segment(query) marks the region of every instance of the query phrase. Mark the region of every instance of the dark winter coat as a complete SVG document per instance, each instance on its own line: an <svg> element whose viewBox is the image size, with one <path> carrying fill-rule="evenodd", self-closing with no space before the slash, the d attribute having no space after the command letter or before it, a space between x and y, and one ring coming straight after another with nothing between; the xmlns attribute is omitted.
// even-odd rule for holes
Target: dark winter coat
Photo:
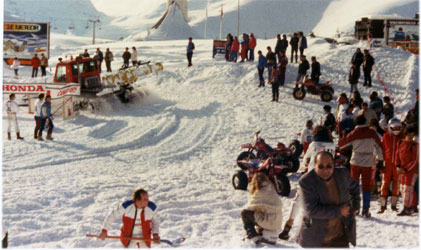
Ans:
<svg viewBox="0 0 421 250"><path fill-rule="evenodd" d="M127 51L125 51L122 56L124 60L125 61L129 61L131 57L131 53Z"/></svg>
<svg viewBox="0 0 421 250"><path fill-rule="evenodd" d="M299 39L298 37L292 37L290 41L291 48L294 50L297 50L298 49L298 45Z"/></svg>
<svg viewBox="0 0 421 250"><path fill-rule="evenodd" d="M280 50L285 52L288 46L288 41L286 39L282 39L281 41Z"/></svg>
<svg viewBox="0 0 421 250"><path fill-rule="evenodd" d="M356 65L359 68L363 62L364 60L364 54L361 52L355 52L352 58L351 63Z"/></svg>
<svg viewBox="0 0 421 250"><path fill-rule="evenodd" d="M276 64L276 57L275 53L271 52L268 52L266 56L267 64Z"/></svg>
<svg viewBox="0 0 421 250"><path fill-rule="evenodd" d="M350 243L355 246L356 244L356 221L352 211L360 209L360 203L361 199L360 194L359 185L355 180L350 177L349 171L345 168L335 168L332 176L335 180L339 190L340 201L340 205L331 205L329 199L329 195L326 187L321 178L316 173L314 169L303 176L299 181L299 185L302 191L304 207L304 215L301 227L297 241L302 247L306 248L315 247L321 249L329 219L333 219L340 218L345 227L345 233ZM340 213L340 206L344 204L349 204L351 208L349 217L342 217Z"/></svg>
<svg viewBox="0 0 421 250"><path fill-rule="evenodd" d="M326 116L323 126L324 126L330 129L332 133L334 131L336 124L336 120L333 114L332 113L328 113Z"/></svg>
<svg viewBox="0 0 421 250"><path fill-rule="evenodd" d="M349 73L349 76L348 80L350 84L357 84L360 77L360 70L358 66L352 66Z"/></svg>
<svg viewBox="0 0 421 250"><path fill-rule="evenodd" d="M373 109L376 113L381 113L383 110L383 102L380 98L376 98L378 99L375 99L371 101L370 102L368 107L369 109Z"/></svg>
<svg viewBox="0 0 421 250"><path fill-rule="evenodd" d="M279 69L281 72L285 72L286 70L286 69L288 62L288 58L284 55L285 56L280 56L279 61Z"/></svg>
<svg viewBox="0 0 421 250"><path fill-rule="evenodd" d="M106 61L110 61L108 62L113 61L113 55L111 51L107 51L106 53L105 51L105 55L104 60Z"/></svg>
<svg viewBox="0 0 421 250"><path fill-rule="evenodd" d="M104 57L103 58L103 54L100 50L97 55L97 60L101 62L103 61Z"/></svg>
<svg viewBox="0 0 421 250"><path fill-rule="evenodd" d="M275 52L274 50L275 54L278 54L281 49L281 42L282 44L281 39L278 39L275 47Z"/></svg>
<svg viewBox="0 0 421 250"><path fill-rule="evenodd" d="M394 108L393 104L389 103L385 103L383 109L383 113L385 117L393 117L394 115Z"/></svg>
<svg viewBox="0 0 421 250"><path fill-rule="evenodd" d="M311 78L313 78L321 75L320 68L320 63L316 61L317 62L312 63L311 66Z"/></svg>
<svg viewBox="0 0 421 250"><path fill-rule="evenodd" d="M299 65L298 69L298 73L301 74L305 75L306 74L308 69L310 68L309 63L307 60L302 61Z"/></svg>
<svg viewBox="0 0 421 250"><path fill-rule="evenodd" d="M373 66L375 63L375 61L373 57L369 54L368 54L364 56L363 65L363 70L366 71L371 71Z"/></svg>
<svg viewBox="0 0 421 250"><path fill-rule="evenodd" d="M301 47L299 48L306 49L307 47L307 42L306 37L303 36L301 39Z"/></svg>
<svg viewBox="0 0 421 250"><path fill-rule="evenodd" d="M258 66L256 67L261 68L265 68L266 66L266 59L262 54L260 57L259 55L258 62Z"/></svg>

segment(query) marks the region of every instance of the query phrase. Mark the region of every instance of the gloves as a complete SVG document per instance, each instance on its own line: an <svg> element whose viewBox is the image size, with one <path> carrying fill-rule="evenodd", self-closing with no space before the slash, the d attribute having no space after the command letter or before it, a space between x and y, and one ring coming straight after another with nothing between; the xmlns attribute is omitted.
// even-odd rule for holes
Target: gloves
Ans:
<svg viewBox="0 0 421 250"><path fill-rule="evenodd" d="M377 170L381 170L379 171L384 170L383 161L381 160L379 160L376 165Z"/></svg>

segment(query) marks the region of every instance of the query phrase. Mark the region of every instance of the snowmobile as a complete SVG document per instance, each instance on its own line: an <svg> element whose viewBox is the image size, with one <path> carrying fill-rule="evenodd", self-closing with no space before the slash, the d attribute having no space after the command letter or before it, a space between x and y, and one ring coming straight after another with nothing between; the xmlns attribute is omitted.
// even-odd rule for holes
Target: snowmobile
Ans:
<svg viewBox="0 0 421 250"><path fill-rule="evenodd" d="M304 99L306 92L308 92L313 95L320 95L321 100L325 102L329 102L332 100L334 92L334 88L333 90L330 80L325 83L319 84L315 84L311 79L306 76L303 82L296 82L296 85L293 91L293 96L295 99L300 100Z"/></svg>
<svg viewBox="0 0 421 250"><path fill-rule="evenodd" d="M248 169L242 164L238 162L244 160L257 159L263 161L270 157L275 157L283 160L285 166L289 166L289 168L285 169L284 172L294 172L298 171L299 167L299 161L298 157L302 154L302 148L300 143L298 140L294 140L290 143L289 147L285 147L285 144L278 142L277 146L275 149L266 143L263 138L259 137L260 131L257 131L254 135L254 137L251 143L241 145L241 148L248 150L242 152L237 158L237 164L243 171ZM256 154L252 153L256 150Z"/></svg>
<svg viewBox="0 0 421 250"><path fill-rule="evenodd" d="M282 157L275 157L271 156L263 162L257 159L240 160L236 162L241 166L241 170L236 171L232 178L232 183L235 189L243 190L247 190L248 183L252 180L253 176L258 172L262 172L268 175L270 181L274 184L276 192L281 196L289 196L291 188L289 179L286 175L286 170L290 168L290 166L286 165ZM246 168L247 172L243 170Z"/></svg>

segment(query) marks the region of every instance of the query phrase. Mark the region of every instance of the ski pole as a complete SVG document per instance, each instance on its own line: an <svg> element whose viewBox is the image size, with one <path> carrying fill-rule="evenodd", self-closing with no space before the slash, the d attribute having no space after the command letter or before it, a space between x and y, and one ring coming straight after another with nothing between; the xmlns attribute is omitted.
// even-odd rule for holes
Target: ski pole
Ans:
<svg viewBox="0 0 421 250"><path fill-rule="evenodd" d="M173 247L176 247L185 240L185 238L181 238L176 240L172 242L168 240L163 239L157 240L141 238L131 237L110 236L108 236L104 237L107 238L115 239L130 240L137 240L151 242L165 243ZM99 236L97 235L93 235L87 234L86 237L99 238Z"/></svg>

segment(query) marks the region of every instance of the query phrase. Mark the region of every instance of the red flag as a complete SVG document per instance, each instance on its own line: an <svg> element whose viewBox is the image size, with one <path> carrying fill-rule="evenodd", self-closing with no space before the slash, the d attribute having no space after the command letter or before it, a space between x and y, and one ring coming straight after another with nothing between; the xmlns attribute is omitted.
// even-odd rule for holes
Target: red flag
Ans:
<svg viewBox="0 0 421 250"><path fill-rule="evenodd" d="M221 5L221 18L223 15L223 5Z"/></svg>

